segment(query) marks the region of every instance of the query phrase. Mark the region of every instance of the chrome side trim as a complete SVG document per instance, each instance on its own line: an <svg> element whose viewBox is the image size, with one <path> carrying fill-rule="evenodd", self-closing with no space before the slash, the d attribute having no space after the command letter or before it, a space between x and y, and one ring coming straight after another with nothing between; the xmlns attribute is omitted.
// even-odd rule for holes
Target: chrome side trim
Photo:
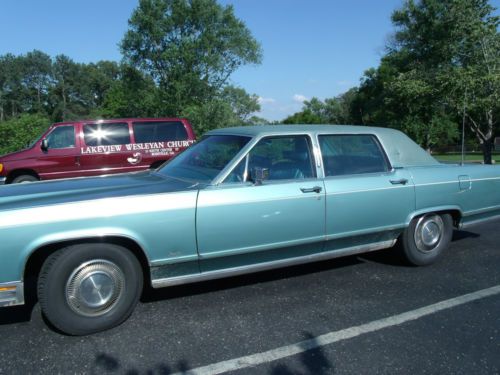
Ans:
<svg viewBox="0 0 500 375"><path fill-rule="evenodd" d="M221 278L235 276L255 272L270 270L277 268L302 264L345 256L374 251L391 247L396 243L396 240L391 240L365 245L355 246L343 249L329 251L321 253L287 259L262 263L255 265L243 266L191 275L152 280L152 284L153 288L158 288L211 280Z"/></svg>
<svg viewBox="0 0 500 375"><path fill-rule="evenodd" d="M24 298L24 286L23 282L17 282L0 283L0 307L22 305L25 303ZM11 290L2 290L2 288L14 288Z"/></svg>
<svg viewBox="0 0 500 375"><path fill-rule="evenodd" d="M497 215L489 217L485 218L482 218L465 223L461 222L459 225L459 229L466 229L483 223L486 222L495 220L500 219L500 215Z"/></svg>
<svg viewBox="0 0 500 375"><path fill-rule="evenodd" d="M4 185L6 181L6 177L0 177L0 185Z"/></svg>

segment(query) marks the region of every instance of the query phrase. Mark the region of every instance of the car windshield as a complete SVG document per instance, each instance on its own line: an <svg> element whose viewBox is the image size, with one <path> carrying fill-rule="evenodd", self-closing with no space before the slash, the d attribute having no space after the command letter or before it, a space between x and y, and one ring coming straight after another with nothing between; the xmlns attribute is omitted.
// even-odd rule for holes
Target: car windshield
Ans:
<svg viewBox="0 0 500 375"><path fill-rule="evenodd" d="M199 142L190 147L162 167L158 172L166 176L198 182L211 182L242 149L248 143L251 138L243 136L223 135L214 135L205 137Z"/></svg>

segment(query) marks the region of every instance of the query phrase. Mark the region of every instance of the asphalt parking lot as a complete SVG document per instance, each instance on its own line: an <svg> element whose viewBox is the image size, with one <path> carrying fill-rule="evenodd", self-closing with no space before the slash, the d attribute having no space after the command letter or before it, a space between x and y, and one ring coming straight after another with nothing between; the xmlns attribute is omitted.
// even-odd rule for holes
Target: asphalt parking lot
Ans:
<svg viewBox="0 0 500 375"><path fill-rule="evenodd" d="M68 337L53 331L42 319L38 304L32 309L19 307L0 310L0 374L81 374L169 374L173 373L210 374L214 373L291 375L322 374L382 374L405 373L434 374L500 374L500 220L463 232L455 232L452 244L445 257L433 266L419 268L406 266L389 250L374 253L211 282L148 292L130 319L116 329L86 337Z"/></svg>

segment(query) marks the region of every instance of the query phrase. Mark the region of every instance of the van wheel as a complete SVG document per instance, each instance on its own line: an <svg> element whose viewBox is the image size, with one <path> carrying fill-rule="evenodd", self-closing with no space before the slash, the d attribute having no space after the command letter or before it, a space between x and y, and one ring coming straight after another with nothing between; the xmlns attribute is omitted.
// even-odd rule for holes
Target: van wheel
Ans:
<svg viewBox="0 0 500 375"><path fill-rule="evenodd" d="M26 183L39 181L40 180L36 177L32 175L21 175L19 176L18 176L12 180L12 183Z"/></svg>
<svg viewBox="0 0 500 375"><path fill-rule="evenodd" d="M432 264L440 257L451 241L453 229L453 221L451 215L447 214L430 213L413 219L405 230L401 239L402 251L403 255L408 262L414 265L420 266Z"/></svg>
<svg viewBox="0 0 500 375"><path fill-rule="evenodd" d="M91 243L70 246L51 255L43 264L38 283L38 295L43 314L53 326L65 333L72 335L85 335L108 329L119 325L130 316L142 292L143 280L141 267L136 257L125 248L113 244Z"/></svg>

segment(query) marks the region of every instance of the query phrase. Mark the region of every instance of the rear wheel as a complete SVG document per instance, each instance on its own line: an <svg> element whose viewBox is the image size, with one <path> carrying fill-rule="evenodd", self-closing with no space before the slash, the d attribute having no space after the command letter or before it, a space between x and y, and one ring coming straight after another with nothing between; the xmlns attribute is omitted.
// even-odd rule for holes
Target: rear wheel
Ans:
<svg viewBox="0 0 500 375"><path fill-rule="evenodd" d="M453 221L451 215L447 214L430 213L413 219L405 230L402 236L402 251L404 256L411 264L420 266L434 263L440 257L451 241L453 229Z"/></svg>
<svg viewBox="0 0 500 375"><path fill-rule="evenodd" d="M12 183L26 183L39 181L40 180L36 177L32 175L21 175L19 176L18 176L12 180Z"/></svg>
<svg viewBox="0 0 500 375"><path fill-rule="evenodd" d="M47 319L58 329L68 334L75 335L84 335L108 329L118 325L128 318L132 312L140 296L142 289L143 279L140 265L136 257L126 249L116 245L95 243L93 244L81 244L68 247L51 255L45 262L42 268L38 284L38 295L42 310Z"/></svg>

